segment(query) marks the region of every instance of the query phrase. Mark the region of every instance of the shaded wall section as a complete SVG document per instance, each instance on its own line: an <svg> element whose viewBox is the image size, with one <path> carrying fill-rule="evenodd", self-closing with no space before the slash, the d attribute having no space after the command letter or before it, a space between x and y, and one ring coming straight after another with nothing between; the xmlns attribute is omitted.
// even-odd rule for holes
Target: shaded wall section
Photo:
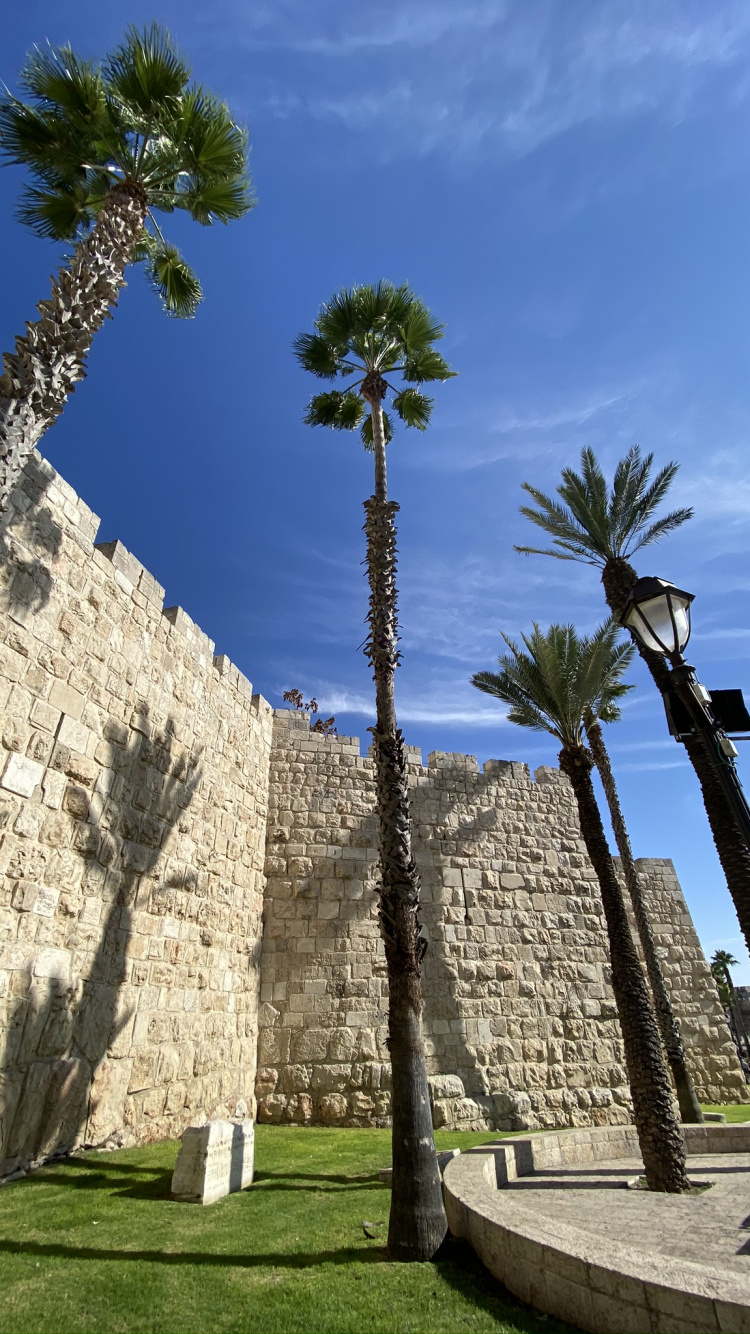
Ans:
<svg viewBox="0 0 750 1334"><path fill-rule="evenodd" d="M137 1142L177 1134L191 1121L253 1109L260 944L271 710L179 607L163 610L163 589L118 541L94 546L99 521L47 463L34 456L0 531L3 559L0 599L0 1107L0 1174L78 1143Z"/></svg>
<svg viewBox="0 0 750 1334"><path fill-rule="evenodd" d="M583 845L572 790L558 769L540 768L533 783L524 764L489 760L482 774L471 756L434 753L425 767L417 750L409 751L415 853L423 878L423 918L430 945L424 966L424 1027L436 1125L506 1129L627 1122L631 1117L620 1033L610 986L606 932L598 886ZM377 838L374 773L356 738L311 736L305 715L276 712L271 771L257 1091L260 1120L356 1124L383 1123L390 1111L386 969L376 918ZM746 1088L716 1001L715 990L670 862L640 862L664 962L700 1096L717 1100L743 1098Z"/></svg>

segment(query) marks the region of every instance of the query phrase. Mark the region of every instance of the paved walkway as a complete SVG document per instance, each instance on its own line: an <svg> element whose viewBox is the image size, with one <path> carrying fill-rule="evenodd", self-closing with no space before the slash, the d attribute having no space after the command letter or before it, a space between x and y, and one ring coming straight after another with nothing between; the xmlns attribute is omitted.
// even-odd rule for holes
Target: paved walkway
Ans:
<svg viewBox="0 0 750 1334"><path fill-rule="evenodd" d="M642 1161L632 1158L540 1170L504 1185L501 1191L514 1194L520 1203L554 1223L561 1223L651 1253L686 1260L704 1267L730 1269L750 1278L750 1167L747 1154L719 1154L688 1157L690 1179L713 1182L711 1188L699 1195L673 1196L624 1189L628 1180L643 1173Z"/></svg>

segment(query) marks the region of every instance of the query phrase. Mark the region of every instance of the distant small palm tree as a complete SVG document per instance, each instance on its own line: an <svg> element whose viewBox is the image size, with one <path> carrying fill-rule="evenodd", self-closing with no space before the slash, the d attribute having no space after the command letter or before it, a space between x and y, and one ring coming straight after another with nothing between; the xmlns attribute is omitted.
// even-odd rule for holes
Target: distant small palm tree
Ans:
<svg viewBox="0 0 750 1334"><path fill-rule="evenodd" d="M628 594L639 576L630 562L635 553L657 542L691 518L694 510L683 506L656 518L680 465L671 461L652 478L653 454L642 456L634 446L616 466L611 491L593 449L582 449L580 472L565 467L555 499L527 483L522 486L536 504L521 506L521 512L553 539L551 548L516 546L517 551L591 564L600 568L606 601L613 615L620 620ZM713 838L746 942L750 949L750 852L701 740L696 735L684 738L686 751L698 778ZM663 656L637 643L637 649L661 693L670 688L670 671Z"/></svg>
<svg viewBox="0 0 750 1334"><path fill-rule="evenodd" d="M739 966L739 961L728 951L719 949L712 956L710 968L721 1000L724 1007L746 1079L750 1079L750 1041L737 994L730 971L731 967Z"/></svg>
<svg viewBox="0 0 750 1334"><path fill-rule="evenodd" d="M619 652L620 672L616 663L604 672L612 631L605 625L591 638L579 637L573 626L552 625L545 635L536 624L530 636L522 636L524 648L503 635L509 652L499 658L499 673L479 672L471 680L476 687L510 705L508 720L529 728L549 732L560 742L559 765L570 779L576 799L583 838L600 886L609 941L613 989L621 1026L637 1131L649 1189L680 1193L688 1188L684 1144L674 1110L669 1075L663 1059L658 1027L631 931L623 895L613 866L591 779L592 757L585 744L585 719L613 718L623 687L620 677L627 650Z"/></svg>
<svg viewBox="0 0 750 1334"><path fill-rule="evenodd" d="M322 309L315 322L315 332L298 336L294 350L301 365L320 379L349 381L343 389L318 394L310 401L305 422L338 430L359 429L364 446L374 455L375 493L364 503L370 594L366 653L371 662L376 692L376 726L372 730L377 789L381 878L379 922L385 948L389 985L389 1045L392 1070L393 1175L388 1247L391 1258L402 1260L430 1260L444 1239L447 1228L433 1136L422 1028L421 964L426 947L419 920L420 877L411 848L411 824L403 736L397 725L393 678L399 661L396 571L396 503L387 499L386 446L392 435L392 422L382 404L390 392L395 415L406 427L427 428L433 401L414 387L425 382L446 380L454 374L434 346L444 331L408 286L383 282L340 291ZM395 387L391 382L396 376L406 383Z"/></svg>
<svg viewBox="0 0 750 1334"><path fill-rule="evenodd" d="M100 64L84 60L68 46L33 51L19 77L27 102L7 93L0 100L0 152L7 163L29 167L32 182L23 193L17 216L41 238L77 243L70 261L53 283L51 297L39 305L41 317L16 339L15 353L5 355L0 385L0 513L32 449L60 413L76 382L83 378L91 341L117 300L128 262L143 260L149 279L170 315L192 316L202 295L199 281L174 246L165 240L155 214L181 210L203 225L240 218L252 205L246 166L246 132L231 119L227 106L199 85L189 83L190 72L165 30L155 24L141 31L129 27L124 41Z"/></svg>
<svg viewBox="0 0 750 1334"><path fill-rule="evenodd" d="M731 967L739 966L739 961L727 950L716 950L711 959L711 971L724 1006L728 1009L732 1004L734 992L734 987L730 971Z"/></svg>

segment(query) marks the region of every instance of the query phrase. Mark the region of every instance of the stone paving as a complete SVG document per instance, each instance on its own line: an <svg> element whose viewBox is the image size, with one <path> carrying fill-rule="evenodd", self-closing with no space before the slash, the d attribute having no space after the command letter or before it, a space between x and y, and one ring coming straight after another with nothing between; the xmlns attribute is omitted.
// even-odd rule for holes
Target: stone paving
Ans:
<svg viewBox="0 0 750 1334"><path fill-rule="evenodd" d="M750 1160L747 1154L689 1155L690 1180L713 1182L709 1190L693 1196L668 1196L641 1190L626 1190L626 1182L644 1171L638 1157L553 1168L508 1183L502 1189L519 1194L519 1202L555 1221L636 1248L712 1268L731 1268L750 1280Z"/></svg>
<svg viewBox="0 0 750 1334"><path fill-rule="evenodd" d="M467 1151L446 1165L444 1176L446 1207L451 1232L469 1241L488 1269L522 1301L595 1334L750 1334L750 1126L711 1125L683 1127L691 1178L714 1183L706 1192L687 1196L670 1196L626 1189L627 1183L643 1173L635 1127L606 1127L564 1131L496 1141Z"/></svg>

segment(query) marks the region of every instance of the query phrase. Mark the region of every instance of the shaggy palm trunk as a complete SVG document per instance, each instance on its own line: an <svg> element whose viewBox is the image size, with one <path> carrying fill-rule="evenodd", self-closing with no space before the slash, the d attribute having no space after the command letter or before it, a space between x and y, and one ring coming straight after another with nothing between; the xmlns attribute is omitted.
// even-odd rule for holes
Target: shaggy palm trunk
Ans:
<svg viewBox="0 0 750 1334"><path fill-rule="evenodd" d="M701 785L704 804L716 848L746 943L750 950L750 851L717 777L711 760L699 737L686 738L685 748ZM606 600L613 614L619 618L623 610L628 593L637 579L637 573L625 558L610 559L603 569L602 576ZM661 693L670 688L670 671L663 656L644 648L636 639L636 645Z"/></svg>
<svg viewBox="0 0 750 1334"><path fill-rule="evenodd" d="M687 1066L685 1053L664 978L634 861L629 837L620 805L619 798L600 724L594 720L586 728L592 754L599 772L609 811L616 842L622 863L625 880L631 901L651 987L657 1021L675 1086L682 1121L686 1123L703 1123L704 1117Z"/></svg>
<svg viewBox="0 0 750 1334"><path fill-rule="evenodd" d="M575 793L584 842L599 882L609 939L613 989L621 1027L637 1132L649 1190L682 1193L689 1188L683 1138L675 1113L668 1071L663 1059L659 1034L646 983L631 931L624 900L613 866L591 780L592 758L583 746L569 746L560 751L560 766L570 779Z"/></svg>
<svg viewBox="0 0 750 1334"><path fill-rule="evenodd" d="M85 376L85 361L94 336L117 299L127 263L143 227L147 200L142 187L136 183L124 182L112 187L90 236L78 243L70 263L53 281L50 299L39 303L40 319L27 325L27 334L17 337L15 354L4 354L4 372L0 379L0 514L5 508L26 462L45 430L57 419L76 383Z"/></svg>
<svg viewBox="0 0 750 1334"><path fill-rule="evenodd" d="M426 947L419 923L419 875L411 848L411 826L403 738L395 720L394 673L398 660L395 503L387 500L384 439L380 384L377 380L370 390L375 458L375 495L365 502L368 576L370 585L368 654L376 686L377 724L373 730L379 824L379 845L382 883L379 898L379 923L385 946L389 985L389 1045L392 1068L392 1192L388 1239L388 1253L394 1260L421 1261L431 1259L448 1233L434 1139L422 1033L421 963Z"/></svg>

